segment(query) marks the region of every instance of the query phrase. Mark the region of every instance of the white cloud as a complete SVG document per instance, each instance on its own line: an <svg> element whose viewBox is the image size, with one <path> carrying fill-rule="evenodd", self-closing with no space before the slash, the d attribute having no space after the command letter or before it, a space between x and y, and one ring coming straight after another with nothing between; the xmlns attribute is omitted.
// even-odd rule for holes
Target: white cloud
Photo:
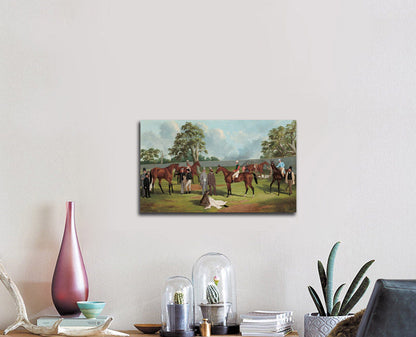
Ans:
<svg viewBox="0 0 416 337"><path fill-rule="evenodd" d="M247 133L241 130L240 131L232 133L230 137L231 138L233 142L237 143L241 143L242 144L247 142L247 140L249 137Z"/></svg>
<svg viewBox="0 0 416 337"><path fill-rule="evenodd" d="M203 123L199 122L195 124L200 127L203 131L205 134L209 131L209 129L207 125Z"/></svg>
<svg viewBox="0 0 416 337"><path fill-rule="evenodd" d="M260 158L261 152L261 144L262 138L257 138L259 139L255 139L247 141L247 138L245 144L240 150L239 148L239 158L251 159L255 159Z"/></svg>
<svg viewBox="0 0 416 337"><path fill-rule="evenodd" d="M198 126L202 128L205 134L205 139L208 156L215 156L222 160L250 159L259 158L261 154L261 141L267 138L267 132L253 128L236 131L231 134L226 135L223 129L219 128L210 128L204 123L198 122ZM165 157L169 157L168 152L168 148L172 147L177 133L181 131L177 121L164 121L152 130L146 131L142 128L140 143L140 147L146 149L151 147L159 149L163 151Z"/></svg>
<svg viewBox="0 0 416 337"><path fill-rule="evenodd" d="M168 152L169 147L172 147L176 134L180 129L178 125L175 121L166 121L161 124L159 129L159 133L152 131L147 131L141 132L140 141L140 147L146 149L152 147L158 149L162 151L165 157L169 157Z"/></svg>
<svg viewBox="0 0 416 337"><path fill-rule="evenodd" d="M206 146L208 152L208 156L215 156L221 159L231 159L235 158L238 154L238 152L233 145L233 144L228 141L223 130L218 128L214 129L208 129L205 134Z"/></svg>
<svg viewBox="0 0 416 337"><path fill-rule="evenodd" d="M180 130L179 126L178 125L175 121L164 121L160 126L160 134L161 138L166 138L172 140L172 145L174 140L176 135Z"/></svg>

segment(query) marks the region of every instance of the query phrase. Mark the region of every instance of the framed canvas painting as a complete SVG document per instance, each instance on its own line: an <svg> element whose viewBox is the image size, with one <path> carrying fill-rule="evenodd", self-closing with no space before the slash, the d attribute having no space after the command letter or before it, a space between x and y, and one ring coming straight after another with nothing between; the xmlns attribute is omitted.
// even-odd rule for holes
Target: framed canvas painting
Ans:
<svg viewBox="0 0 416 337"><path fill-rule="evenodd" d="M296 163L297 141L297 125L295 120L144 120L139 123L139 153L138 192L139 210L140 214L192 213L209 214L236 213L295 213L297 194L297 168Z"/></svg>

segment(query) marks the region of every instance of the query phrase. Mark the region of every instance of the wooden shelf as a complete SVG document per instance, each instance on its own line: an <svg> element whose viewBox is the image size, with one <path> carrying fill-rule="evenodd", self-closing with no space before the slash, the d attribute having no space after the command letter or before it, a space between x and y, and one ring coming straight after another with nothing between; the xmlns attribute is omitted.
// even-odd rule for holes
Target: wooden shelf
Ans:
<svg viewBox="0 0 416 337"><path fill-rule="evenodd" d="M144 334L139 331L135 330L119 330L121 331L137 337L157 337L160 335L156 334ZM30 333L25 330L19 330L21 329L10 332L7 336L20 337L28 337L29 335L34 336L39 336ZM299 337L298 332L294 331L285 336L290 337ZM212 335L210 336L217 337L231 337L242 336L240 335L224 335L226 336L218 335ZM0 333L3 334L3 330L0 330Z"/></svg>

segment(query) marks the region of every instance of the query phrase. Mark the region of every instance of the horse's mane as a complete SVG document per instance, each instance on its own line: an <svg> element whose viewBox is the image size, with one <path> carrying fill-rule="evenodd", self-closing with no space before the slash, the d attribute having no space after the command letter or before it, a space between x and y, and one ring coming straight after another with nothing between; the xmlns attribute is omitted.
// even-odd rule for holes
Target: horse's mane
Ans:
<svg viewBox="0 0 416 337"><path fill-rule="evenodd" d="M220 169L222 169L227 173L232 173L232 171L230 171L226 168L222 166L218 165L218 169L222 168Z"/></svg>
<svg viewBox="0 0 416 337"><path fill-rule="evenodd" d="M164 168L155 167L150 170L152 171L159 172L157 171L162 170L173 171L173 170L176 165L177 168L178 164L177 163L173 163L168 166Z"/></svg>
<svg viewBox="0 0 416 337"><path fill-rule="evenodd" d="M229 177L228 176L233 174L235 172L231 171L230 171L226 168L222 166L218 165L218 168L221 168L223 171L225 177ZM242 175L250 175L254 173L251 172L241 172L239 173L240 177Z"/></svg>
<svg viewBox="0 0 416 337"><path fill-rule="evenodd" d="M271 164L270 164L272 168L273 172L273 174L277 174L280 175L281 179L283 179L284 178L280 170L278 170L278 169L273 161L271 161Z"/></svg>

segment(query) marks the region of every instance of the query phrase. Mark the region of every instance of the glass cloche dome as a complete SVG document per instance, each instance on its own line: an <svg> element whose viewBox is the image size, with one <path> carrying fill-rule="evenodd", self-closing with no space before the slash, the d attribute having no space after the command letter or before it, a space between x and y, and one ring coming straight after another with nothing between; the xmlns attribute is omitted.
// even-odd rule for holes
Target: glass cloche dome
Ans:
<svg viewBox="0 0 416 337"><path fill-rule="evenodd" d="M167 337L189 337L194 336L193 290L192 283L188 278L180 276L174 276L167 279L164 291L162 294L161 309L161 320L162 322L161 335Z"/></svg>
<svg viewBox="0 0 416 337"><path fill-rule="evenodd" d="M198 327L204 318L208 319L212 324L212 334L218 335L231 334L235 334L239 332L239 327L236 322L237 316L236 301L235 278L234 271L230 261L225 255L218 253L209 253L200 257L194 264L192 274L194 289L194 302L195 322Z"/></svg>

